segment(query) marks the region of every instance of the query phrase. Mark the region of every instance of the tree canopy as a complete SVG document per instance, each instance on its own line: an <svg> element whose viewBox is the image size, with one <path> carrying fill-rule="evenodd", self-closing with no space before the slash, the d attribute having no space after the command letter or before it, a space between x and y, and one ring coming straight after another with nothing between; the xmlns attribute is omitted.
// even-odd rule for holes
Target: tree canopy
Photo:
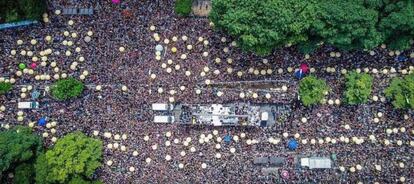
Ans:
<svg viewBox="0 0 414 184"><path fill-rule="evenodd" d="M316 17L314 0L305 1L301 0L265 0L261 1L251 0L212 0L212 10L210 13L210 18L218 28L223 30L236 38L238 43L242 49L254 51L256 53L262 55L270 54L273 48L284 46L288 44L294 44L308 40L306 32L309 28Z"/></svg>
<svg viewBox="0 0 414 184"><path fill-rule="evenodd" d="M378 12L373 9L366 8L362 0L320 0L318 6L318 18L314 21L310 30L310 35L313 39L317 39L341 49L348 50L361 48L366 49L371 49L380 44L383 40L381 33L377 31L376 26L378 18Z"/></svg>
<svg viewBox="0 0 414 184"><path fill-rule="evenodd" d="M30 161L31 159L35 159L37 155L42 151L42 140L38 135L32 134L31 129L25 127L17 126L17 127L4 131L0 132L0 171L3 172L9 169L13 165L17 165L26 162Z"/></svg>
<svg viewBox="0 0 414 184"><path fill-rule="evenodd" d="M44 0L20 0L16 1L4 0L0 0L0 18L5 18L2 20L0 19L0 23L3 21L8 22L12 22L27 19L33 20L41 18L42 14L46 12L46 1Z"/></svg>
<svg viewBox="0 0 414 184"><path fill-rule="evenodd" d="M410 40L414 35L414 2L410 0L387 1L381 0L311 0L307 1L301 0L264 0L260 1L250 0L212 0L212 10L210 14L210 19L216 26L219 30L223 30L236 39L243 50L252 51L258 54L263 55L271 53L274 48L278 48L287 45L298 45L301 52L312 52L323 43L345 50L366 49L372 49L383 43L389 44L389 48L403 50L410 47Z"/></svg>
<svg viewBox="0 0 414 184"><path fill-rule="evenodd" d="M319 79L313 76L307 76L300 81L299 86L299 95L303 105L308 106L321 102L329 88L324 80Z"/></svg>
<svg viewBox="0 0 414 184"><path fill-rule="evenodd" d="M92 138L87 137L85 134L78 132L68 134L57 141L53 149L49 150L43 155L39 157L36 166L36 170L40 170L36 174L36 181L46 183L66 183L70 181L74 178L80 177L81 178L89 181L97 168L101 166L102 148L102 141Z"/></svg>
<svg viewBox="0 0 414 184"><path fill-rule="evenodd" d="M51 93L53 97L59 100L66 100L74 98L80 96L84 89L84 84L81 82L73 78L69 78L67 79L63 79L59 80L52 85L51 89Z"/></svg>
<svg viewBox="0 0 414 184"><path fill-rule="evenodd" d="M177 0L175 3L175 9L174 9L176 13L177 14L181 16L187 16L191 13L192 1L193 0Z"/></svg>
<svg viewBox="0 0 414 184"><path fill-rule="evenodd" d="M354 71L355 72L351 72L346 75L346 84L345 99L347 103L352 105L357 104L365 103L367 102L372 90L372 87L373 77L366 73L358 73Z"/></svg>
<svg viewBox="0 0 414 184"><path fill-rule="evenodd" d="M387 98L391 99L393 104L395 108L400 109L414 109L414 74L409 74L411 75L405 76L402 80L402 78L395 77L397 78L392 79L391 83L387 89L385 90L385 94Z"/></svg>
<svg viewBox="0 0 414 184"><path fill-rule="evenodd" d="M0 95L2 95L6 93L12 89L12 84L8 82L0 82Z"/></svg>

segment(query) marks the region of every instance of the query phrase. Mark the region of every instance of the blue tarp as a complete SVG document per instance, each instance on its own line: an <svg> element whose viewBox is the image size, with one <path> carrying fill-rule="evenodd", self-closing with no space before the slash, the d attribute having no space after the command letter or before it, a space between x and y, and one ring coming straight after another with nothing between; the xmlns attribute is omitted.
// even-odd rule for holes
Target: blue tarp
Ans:
<svg viewBox="0 0 414 184"><path fill-rule="evenodd" d="M46 124L46 118L43 117L38 120L38 125L41 126L45 126Z"/></svg>
<svg viewBox="0 0 414 184"><path fill-rule="evenodd" d="M288 148L291 150L296 150L298 147L298 142L294 139L290 139L288 142Z"/></svg>
<svg viewBox="0 0 414 184"><path fill-rule="evenodd" d="M24 20L26 21L22 21L9 23L0 24L0 30L11 28L19 27L24 26L25 26L38 23L38 21Z"/></svg>

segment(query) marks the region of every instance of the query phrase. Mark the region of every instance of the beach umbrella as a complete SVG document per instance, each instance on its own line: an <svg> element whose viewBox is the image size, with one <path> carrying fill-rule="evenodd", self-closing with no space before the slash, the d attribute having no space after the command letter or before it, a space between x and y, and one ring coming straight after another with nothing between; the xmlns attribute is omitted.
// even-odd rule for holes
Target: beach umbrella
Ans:
<svg viewBox="0 0 414 184"><path fill-rule="evenodd" d="M226 143L229 143L231 140L232 139L230 135L226 135L223 139Z"/></svg>
<svg viewBox="0 0 414 184"><path fill-rule="evenodd" d="M288 145L287 145L290 150L296 150L298 147L298 143L295 139L291 139L288 141Z"/></svg>
<svg viewBox="0 0 414 184"><path fill-rule="evenodd" d="M109 160L105 163L109 166L111 166L113 163L113 161L111 160Z"/></svg>
<svg viewBox="0 0 414 184"><path fill-rule="evenodd" d="M162 52L163 50L163 46L159 44L157 46L156 44L155 50L159 52Z"/></svg>
<svg viewBox="0 0 414 184"><path fill-rule="evenodd" d="M46 124L46 118L43 117L38 120L38 125L41 126L45 126Z"/></svg>
<svg viewBox="0 0 414 184"><path fill-rule="evenodd" d="M24 63L20 63L18 66L20 70L21 69L22 70L26 68L26 65Z"/></svg>
<svg viewBox="0 0 414 184"><path fill-rule="evenodd" d="M37 64L35 63L31 63L30 67L33 69L35 69L37 66Z"/></svg>
<svg viewBox="0 0 414 184"><path fill-rule="evenodd" d="M284 179L289 179L289 172L285 170L284 169L281 173L281 177Z"/></svg>

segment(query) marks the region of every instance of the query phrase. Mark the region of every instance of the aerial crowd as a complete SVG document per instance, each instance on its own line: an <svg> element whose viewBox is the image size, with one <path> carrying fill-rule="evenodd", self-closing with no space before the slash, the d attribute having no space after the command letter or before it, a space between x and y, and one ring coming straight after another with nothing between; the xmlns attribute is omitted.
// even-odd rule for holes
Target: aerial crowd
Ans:
<svg viewBox="0 0 414 184"><path fill-rule="evenodd" d="M388 50L385 45L372 51L343 52L327 46L310 55L304 55L289 47L277 50L270 56L262 57L241 51L234 40L218 30L214 30L214 25L207 18L199 17L182 18L175 15L172 8L173 0L155 1L126 1L116 5L108 1L68 1L58 0L49 3L48 21L29 27L1 31L2 41L0 72L2 80L13 80L15 86L11 94L0 97L2 127L20 124L28 125L42 117L57 122L56 127L44 127L31 124L44 139L47 146L53 146L55 139L75 130L79 130L104 141L104 163L95 176L106 183L255 183L277 181L292 183L312 182L319 183L413 183L414 128L413 123L414 114L410 111L395 110L382 93L392 77L404 75L413 71L414 58L409 58L414 49L398 53ZM175 103L194 104L239 103L278 103L290 105L293 111L273 128L247 127L198 127L153 123L152 103ZM298 80L293 73L302 63L309 64L312 74L327 81L331 89L326 97L326 103L310 107L303 107L297 99ZM368 103L363 105L353 106L343 104L344 74L353 70L370 73L374 78L373 94ZM70 76L82 80L87 88L79 99L63 102L54 100L48 96L48 86L55 80ZM291 160L278 169L289 173L289 178L281 178L279 174L266 176L261 171L264 166L254 165L252 161L256 156L281 156ZM333 169L312 170L300 167L295 157L300 156L323 156L333 158ZM30 101L30 91L41 91L40 108L25 112L23 121L16 121L17 101ZM66 16L60 12L65 7L95 7L93 16ZM299 147L294 151L288 150L286 143L291 137L299 141ZM33 61L37 64L17 76L18 65L23 62L29 66ZM396 59L399 55L407 57L407 61L401 62ZM265 84L260 88L248 84L256 82ZM229 134L233 139L227 143L222 139ZM22 97L22 87L27 95Z"/></svg>

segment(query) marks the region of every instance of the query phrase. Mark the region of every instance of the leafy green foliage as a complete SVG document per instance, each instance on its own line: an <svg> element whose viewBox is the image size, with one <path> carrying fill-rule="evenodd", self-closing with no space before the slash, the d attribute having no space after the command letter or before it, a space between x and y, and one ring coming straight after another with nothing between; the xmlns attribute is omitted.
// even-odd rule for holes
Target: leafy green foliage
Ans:
<svg viewBox="0 0 414 184"><path fill-rule="evenodd" d="M319 103L324 97L324 93L328 91L330 89L329 88L324 80L319 79L313 76L307 76L300 81L299 88L299 95L302 102L305 106L308 106Z"/></svg>
<svg viewBox="0 0 414 184"><path fill-rule="evenodd" d="M4 94L11 90L12 88L12 84L8 82L0 82L0 95Z"/></svg>
<svg viewBox="0 0 414 184"><path fill-rule="evenodd" d="M22 163L24 164L21 164L15 168L15 172L14 183L17 184L29 184L33 183L34 172L33 168L34 169L32 164Z"/></svg>
<svg viewBox="0 0 414 184"><path fill-rule="evenodd" d="M20 0L16 1L4 0L0 0L0 17L4 17L6 22L12 22L21 20L25 19L25 20L29 19L31 20L40 19L42 14L47 11L46 10L46 1L44 0Z"/></svg>
<svg viewBox="0 0 414 184"><path fill-rule="evenodd" d="M386 1L378 8L383 11L381 11L381 19L379 23L379 28L384 34L386 38L386 43L390 45L388 46L392 49L404 50L410 48L410 41L414 36L414 1L410 0L401 0L397 1Z"/></svg>
<svg viewBox="0 0 414 184"><path fill-rule="evenodd" d="M410 48L410 41L414 36L414 1L410 0L397 0L393 1L385 0L310 0L306 1L302 0L264 0L260 1L252 0L213 0L210 18L215 24L217 28L226 32L235 38L243 50L253 51L258 54L263 55L271 53L272 49L282 47L286 45L298 45L299 51L306 53L312 52L320 46L320 43L325 43L344 50L367 49L372 49L384 42L388 44L389 48L403 50Z"/></svg>
<svg viewBox="0 0 414 184"><path fill-rule="evenodd" d="M66 100L74 98L80 96L84 89L84 84L81 82L73 78L70 78L66 79L62 79L54 83L51 88L51 93L53 97L59 100Z"/></svg>
<svg viewBox="0 0 414 184"><path fill-rule="evenodd" d="M411 74L403 78L396 78L392 79L391 83L387 89L385 90L385 94L387 98L391 99L393 104L395 108L400 109L414 109L414 74Z"/></svg>
<svg viewBox="0 0 414 184"><path fill-rule="evenodd" d="M19 126L12 129L5 131L0 132L0 171L1 173L9 169L13 165L21 163L30 161L32 159L36 158L37 154L39 154L42 150L42 141L40 137L32 133L30 129L26 127L21 127Z"/></svg>
<svg viewBox="0 0 414 184"><path fill-rule="evenodd" d="M77 176L77 177L72 178L68 183L69 184L102 184L102 182L98 181L92 181L86 180L82 178Z"/></svg>
<svg viewBox="0 0 414 184"><path fill-rule="evenodd" d="M187 16L191 13L192 1L193 0L177 0L175 3L175 10L176 14L180 15L181 16Z"/></svg>
<svg viewBox="0 0 414 184"><path fill-rule="evenodd" d="M346 84L345 99L347 103L352 105L357 104L365 103L367 102L372 90L372 87L373 77L368 74L364 73L351 72L346 75Z"/></svg>
<svg viewBox="0 0 414 184"><path fill-rule="evenodd" d="M36 183L43 184L47 184L49 179L48 176L49 168L47 163L46 156L45 154L40 154L37 158L36 162L34 166L35 170L36 170L36 174L35 179Z"/></svg>
<svg viewBox="0 0 414 184"><path fill-rule="evenodd" d="M377 31L376 26L378 18L378 12L372 9L366 8L361 0L349 0L345 1L341 0L320 0L319 2L318 19L313 23L310 31L312 36L318 38L322 41L329 44L345 50L362 48L367 49L372 49L381 43L383 39L381 33Z"/></svg>
<svg viewBox="0 0 414 184"><path fill-rule="evenodd" d="M89 180L97 168L101 166L102 148L102 142L99 140L87 137L84 133L76 132L67 135L57 141L53 149L47 151L45 155L38 158L36 166L36 170L41 170L36 175L36 181L46 183L64 183L68 182L74 178L78 177Z"/></svg>
<svg viewBox="0 0 414 184"><path fill-rule="evenodd" d="M266 55L271 53L273 48L306 41L308 40L306 32L309 28L316 17L314 0L305 1L301 0L265 0L261 1L251 0L212 0L212 10L210 13L210 18L217 28L224 30L232 36L236 38L238 43L242 49L255 52L260 55Z"/></svg>

